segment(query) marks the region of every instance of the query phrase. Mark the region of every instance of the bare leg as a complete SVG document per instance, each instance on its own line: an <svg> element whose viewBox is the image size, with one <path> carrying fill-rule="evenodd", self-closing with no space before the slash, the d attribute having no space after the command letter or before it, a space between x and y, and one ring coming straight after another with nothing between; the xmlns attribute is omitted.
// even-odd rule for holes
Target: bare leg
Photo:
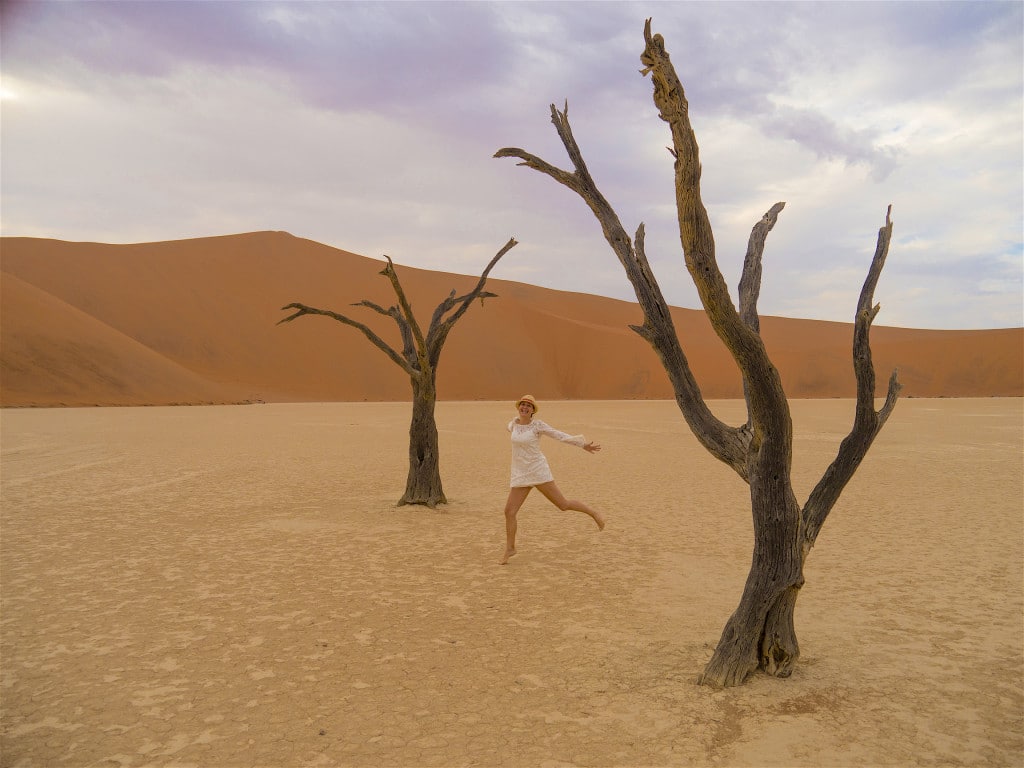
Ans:
<svg viewBox="0 0 1024 768"><path fill-rule="evenodd" d="M605 528L605 519L601 514L581 501L573 499L566 499L553 480L536 486L539 491L560 510L564 511L571 510L583 512L591 517L601 531Z"/></svg>
<svg viewBox="0 0 1024 768"><path fill-rule="evenodd" d="M515 543L517 528L517 515L532 487L511 487L504 511L506 526L506 548L503 556L498 564L505 565L511 557L516 554Z"/></svg>

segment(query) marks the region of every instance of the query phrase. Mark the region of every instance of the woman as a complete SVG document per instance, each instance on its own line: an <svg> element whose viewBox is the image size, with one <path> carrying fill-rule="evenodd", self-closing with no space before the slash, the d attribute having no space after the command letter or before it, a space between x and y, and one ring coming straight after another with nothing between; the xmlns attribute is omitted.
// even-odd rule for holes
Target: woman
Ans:
<svg viewBox="0 0 1024 768"><path fill-rule="evenodd" d="M547 461L539 446L541 435L546 436L581 447L589 453L600 451L601 446L593 442L586 442L582 435L572 436L554 429L541 420L534 418L539 406L531 395L525 395L516 402L518 417L509 422L508 428L511 433L512 453L511 487L504 511L506 523L506 550L499 564L505 565L516 552L515 545L518 512L532 488L536 487L545 497L563 511L570 510L580 511L590 516L602 531L606 521L600 513L578 500L566 499L555 483Z"/></svg>

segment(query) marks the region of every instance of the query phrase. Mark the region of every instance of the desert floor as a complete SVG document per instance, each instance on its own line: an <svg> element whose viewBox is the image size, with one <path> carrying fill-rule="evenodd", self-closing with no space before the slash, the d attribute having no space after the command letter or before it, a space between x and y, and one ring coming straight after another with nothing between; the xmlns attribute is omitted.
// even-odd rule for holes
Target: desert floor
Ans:
<svg viewBox="0 0 1024 768"><path fill-rule="evenodd" d="M542 402L541 419L604 444L599 455L547 440L544 447L562 490L602 509L610 521L603 533L583 514L558 512L534 492L521 513L519 555L500 567L512 403L439 403L438 416L447 507L395 507L406 481L409 404L379 403L3 411L0 636L3 766L675 766L1024 765L1024 413L1020 399L938 400L903 399L829 519L808 564L796 615L802 658L788 681L755 675L742 687L717 691L693 684L741 593L753 541L745 484L700 448L671 402ZM794 401L796 493L804 499L853 421L851 400ZM722 401L712 407L731 424L741 422L742 402Z"/></svg>

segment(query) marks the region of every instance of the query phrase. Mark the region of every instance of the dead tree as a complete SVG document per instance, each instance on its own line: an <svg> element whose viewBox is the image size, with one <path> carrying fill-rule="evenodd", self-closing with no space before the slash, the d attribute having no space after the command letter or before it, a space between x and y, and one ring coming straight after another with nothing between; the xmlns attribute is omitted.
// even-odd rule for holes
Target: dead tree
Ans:
<svg viewBox="0 0 1024 768"><path fill-rule="evenodd" d="M792 421L779 373L771 361L760 336L757 308L764 243L784 204L774 204L751 231L739 289L739 309L735 307L717 263L712 228L700 195L701 167L685 95L660 35L653 35L647 19L641 75L652 75L654 103L671 130L679 233L686 264L714 330L735 359L742 375L748 416L746 424L734 428L719 420L706 405L679 341L671 315L645 255L643 223L632 241L592 178L570 129L566 108L561 112L551 105L552 121L575 170L564 171L516 147L499 150L495 157L514 157L571 189L591 208L632 284L645 319L642 326L630 326L654 348L670 378L678 406L695 437L711 454L728 465L749 485L755 540L752 563L739 605L727 622L715 652L698 680L704 685L737 686L756 668L776 677L789 677L800 654L793 621L796 598L804 582L803 565L826 518L895 406L900 387L894 370L882 409L875 411L875 376L868 334L879 307L872 305L874 291L887 254L892 230L890 206L856 309L853 344L853 364L857 387L855 420L834 459L801 508L791 485Z"/></svg>
<svg viewBox="0 0 1024 768"><path fill-rule="evenodd" d="M294 313L279 321L278 325L306 315L323 315L360 330L370 342L409 375L412 388L412 416L409 434L409 467L406 489L397 505L422 504L431 508L448 502L441 485L438 435L435 417L437 367L442 348L453 326L463 315L474 300L496 297L494 293L483 290L488 275L500 259L518 242L511 238L498 252L483 271L474 289L465 295L457 297L455 289L435 309L427 333L423 334L400 282L391 259L386 256L387 264L380 274L389 278L399 304L386 309L366 299L352 306L364 306L393 319L399 328L403 350L397 351L365 324L338 313L297 303L287 304L282 310L295 309Z"/></svg>

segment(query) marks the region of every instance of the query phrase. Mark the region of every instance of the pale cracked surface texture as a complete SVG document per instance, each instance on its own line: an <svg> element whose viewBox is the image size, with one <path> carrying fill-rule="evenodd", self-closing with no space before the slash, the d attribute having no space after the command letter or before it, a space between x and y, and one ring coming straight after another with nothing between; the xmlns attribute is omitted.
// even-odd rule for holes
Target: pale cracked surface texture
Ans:
<svg viewBox="0 0 1024 768"><path fill-rule="evenodd" d="M602 533L581 513L561 513L532 493L520 515L518 556L500 567L512 403L439 403L438 413L447 508L394 507L406 481L408 403L3 411L0 538L0 765L14 766L674 766L1021 765L1024 752L1022 606L1022 405L1020 399L903 400L825 526L807 568L796 616L802 657L789 681L756 675L742 688L717 692L694 684L740 594L750 559L751 531L745 485L697 446L672 402L543 402L545 421L604 444L597 456L553 442L544 446L561 489L601 509L610 521ZM851 400L794 401L796 492L804 499L852 422ZM741 421L742 403L718 402L714 409L732 424Z"/></svg>

